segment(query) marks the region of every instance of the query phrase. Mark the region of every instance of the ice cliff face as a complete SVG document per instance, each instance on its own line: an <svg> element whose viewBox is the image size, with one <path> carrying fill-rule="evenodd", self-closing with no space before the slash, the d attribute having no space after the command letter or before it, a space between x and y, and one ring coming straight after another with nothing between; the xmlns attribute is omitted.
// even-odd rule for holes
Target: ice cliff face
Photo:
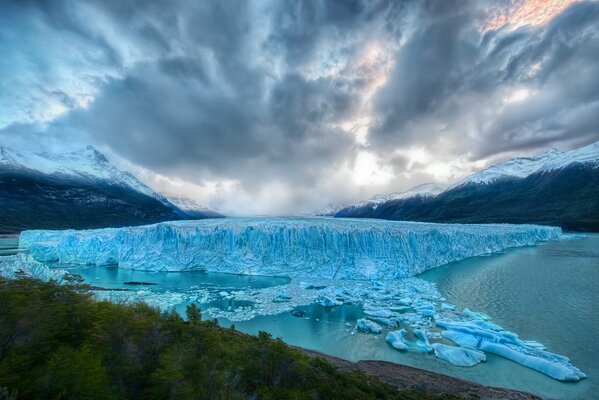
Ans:
<svg viewBox="0 0 599 400"><path fill-rule="evenodd" d="M12 279L22 276L32 277L46 281L52 279L60 281L67 272L66 270L49 268L48 266L36 261L29 256L22 254L0 257L0 277Z"/></svg>
<svg viewBox="0 0 599 400"><path fill-rule="evenodd" d="M327 218L242 218L235 219L170 222L138 227L76 231L24 231L20 237L20 247L27 249L36 261L99 265L118 264L120 268L157 271L199 270L240 274L337 279L388 279L410 277L432 268L465 258L500 251L510 247L526 246L542 241L559 238L560 228L526 225L488 224L484 225L435 224L407 222L360 220L338 220Z"/></svg>

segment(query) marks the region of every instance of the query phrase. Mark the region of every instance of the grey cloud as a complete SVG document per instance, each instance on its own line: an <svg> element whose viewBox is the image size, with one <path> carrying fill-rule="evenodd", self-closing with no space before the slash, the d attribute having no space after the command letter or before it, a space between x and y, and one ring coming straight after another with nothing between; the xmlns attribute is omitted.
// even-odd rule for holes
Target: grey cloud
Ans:
<svg viewBox="0 0 599 400"><path fill-rule="evenodd" d="M377 123L370 129L368 150L395 173L392 185L415 184L427 177L418 171L406 172L410 159L393 153L396 149L422 145L444 160L469 154L478 159L504 152L533 149L562 142L581 143L598 139L599 89L599 3L576 3L543 27L504 28L481 34L480 27L489 3L468 1L425 1L419 2L372 0L328 1L322 0L257 2L161 0L143 2L116 0L11 2L0 6L0 40L18 33L21 43L0 42L0 57L16 61L0 64L0 105L0 137L25 136L26 122L38 123L47 104L61 105L68 110L46 128L36 125L34 138L55 144L66 138L108 147L123 158L152 171L197 182L210 178L239 180L249 192L258 193L264 185L282 181L289 187L291 209L308 202L314 189L329 190L333 201L365 193L344 181L324 186L328 175L353 162L363 147L338 126L364 111L365 94L379 65L356 65L364 50L374 43L383 47L382 55L393 67L388 79L376 92L367 116ZM506 105L504 97L522 86L532 90L529 99ZM4 115L15 116L11 126L1 129ZM94 97L92 102L81 107L81 95ZM49 52L40 37L55 46Z"/></svg>
<svg viewBox="0 0 599 400"><path fill-rule="evenodd" d="M475 9L465 4L460 8L450 2L433 2L432 6L422 6L420 27L409 38L399 54L394 71L387 85L376 96L376 110L382 122L371 131L372 142L382 150L391 144L432 146L437 138L445 136L464 144L461 152L474 149L474 156L480 158L506 151L526 150L576 138L589 142L598 139L596 109L593 105L599 98L599 60L596 56L599 52L599 28L596 23L599 11L599 4L591 2L574 4L545 27L535 28L526 26L513 31L506 28L481 34L473 29L479 14ZM533 93L530 98L513 105L500 105L506 92L520 87L528 87ZM476 135L467 134L465 116L476 129ZM476 136L475 140L463 140L465 136Z"/></svg>

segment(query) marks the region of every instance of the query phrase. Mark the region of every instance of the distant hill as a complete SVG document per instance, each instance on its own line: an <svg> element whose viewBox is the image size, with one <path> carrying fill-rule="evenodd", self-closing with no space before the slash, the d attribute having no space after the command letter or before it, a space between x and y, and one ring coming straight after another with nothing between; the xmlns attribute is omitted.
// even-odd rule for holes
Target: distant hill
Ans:
<svg viewBox="0 0 599 400"><path fill-rule="evenodd" d="M122 171L111 165L101 153L92 147L88 147L82 151L60 154L20 152L0 146L0 233L18 232L27 229L79 229L147 224L167 220L195 219L212 216L199 213L191 215L178 208L160 194L154 191L129 173Z"/></svg>
<svg viewBox="0 0 599 400"><path fill-rule="evenodd" d="M562 152L552 149L537 157L517 158L491 166L468 177L457 184L434 196L424 197L419 196L402 199L393 199L379 203L376 207L346 208L337 212L336 217L355 217L436 222L484 223L492 222L507 223L533 223L560 226L565 229L583 231L599 231L599 141L588 146L568 152Z"/></svg>

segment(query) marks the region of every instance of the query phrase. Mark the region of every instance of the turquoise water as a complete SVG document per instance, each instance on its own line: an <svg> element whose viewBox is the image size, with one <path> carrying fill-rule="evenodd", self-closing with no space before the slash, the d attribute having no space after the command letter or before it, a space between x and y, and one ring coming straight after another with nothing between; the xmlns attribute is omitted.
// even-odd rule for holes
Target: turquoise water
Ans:
<svg viewBox="0 0 599 400"><path fill-rule="evenodd" d="M558 382L539 373L497 356L489 355L486 363L472 368L460 368L436 359L433 355L395 352L385 343L384 336L364 335L351 335L354 322L363 315L358 307L340 307L330 310L314 305L302 308L309 319L296 318L289 313L234 323L238 329L250 333L266 330L292 344L317 350L352 360L375 359L393 361L490 385L508 387L533 392L547 399L599 399L599 235L589 235L582 239L549 242L538 246L510 250L502 254L465 260L426 272L419 277L437 283L439 290L450 303L486 313L492 317L494 322L528 340L536 340L546 345L550 351L566 355L588 375L588 379L575 383Z"/></svg>
<svg viewBox="0 0 599 400"><path fill-rule="evenodd" d="M288 312L272 316L259 316L248 321L234 322L237 330L253 334L261 330L267 331L291 344L320 351L352 360L377 359L392 361L451 375L490 385L509 387L536 393L547 399L596 399L599 392L598 380L599 372L599 235L588 235L584 238L551 242L534 247L513 249L497 255L471 258L426 272L419 277L437 283L439 290L450 303L486 313L492 317L494 322L528 340L536 340L546 345L550 351L566 355L588 375L588 379L575 383L562 383L500 357L489 355L486 363L472 368L455 367L428 354L402 353L393 350L384 342L384 335L351 334L356 320L364 316L360 307L346 305L328 310L316 304L297 308L306 315L297 317ZM282 278L256 277L195 272L162 273L131 271L102 267L70 268L73 273L81 274L90 284L110 288L124 288L139 290L183 292L191 288L207 288L213 291L284 286L288 281ZM238 306L224 298L201 304L202 308ZM140 281L157 284L154 286L137 286L123 285L127 281ZM0 247L7 255L9 246L0 238ZM183 311L186 304L178 304L177 310ZM221 320L221 325L230 326L230 321Z"/></svg>

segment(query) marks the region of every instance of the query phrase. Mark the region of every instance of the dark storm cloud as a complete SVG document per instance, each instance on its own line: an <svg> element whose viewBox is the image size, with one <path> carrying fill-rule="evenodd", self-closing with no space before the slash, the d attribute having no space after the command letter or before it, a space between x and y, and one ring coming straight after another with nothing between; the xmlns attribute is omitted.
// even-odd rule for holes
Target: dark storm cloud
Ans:
<svg viewBox="0 0 599 400"><path fill-rule="evenodd" d="M48 21L49 29L65 30L86 40L94 37L99 50L122 74L108 78L89 107L75 110L54 122L54 131L73 129L88 133L87 139L99 145L107 145L117 153L135 163L162 172L176 172L186 177L196 177L199 170L207 176L242 178L246 181L274 178L313 180L322 165L330 164L352 149L352 139L330 125L354 108L351 82L326 78L310 80L301 75L290 73L274 74L257 61L255 51L265 46L256 36L256 25L269 21L256 21L246 2L151 2L141 7L134 2L86 2L84 7L70 11L67 3L51 3L27 4ZM126 69L129 46L136 48L138 61ZM95 24L86 24L84 12L93 12L99 16ZM309 41L319 33L305 32L302 40ZM122 35L122 50L111 35ZM327 6L336 16L339 6Z"/></svg>
<svg viewBox="0 0 599 400"><path fill-rule="evenodd" d="M439 137L451 138L474 150L475 157L483 157L502 152L542 147L560 141L578 139L581 143L599 139L597 127L599 106L599 26L596 22L599 16L599 3L594 2L574 4L544 27L525 26L512 31L508 27L484 33L477 31L476 21L480 14L476 9L465 3L433 2L422 7L419 25L399 53L396 65L388 83L376 96L376 107L382 122L372 131L372 141L382 149L393 144L433 146ZM510 91L525 88L530 91L530 97L520 102L501 104ZM465 118L475 127L477 139L473 140L462 140L470 136Z"/></svg>
<svg viewBox="0 0 599 400"><path fill-rule="evenodd" d="M499 149L511 150L520 148L545 146L560 140L597 140L599 136L597 128L599 121L599 45L599 27L596 22L599 17L599 3L582 3L574 5L556 18L544 29L538 32L530 33L526 44L513 52L512 59L508 66L505 82L509 84L524 83L529 85L538 92L518 107L510 107L496 117L487 133L490 139L495 138L499 139L494 146L485 146L483 150L488 154ZM533 78L526 73L538 63L539 67Z"/></svg>
<svg viewBox="0 0 599 400"><path fill-rule="evenodd" d="M284 54L286 60L291 67L303 64L310 61L314 53L323 42L334 41L336 46L341 46L342 51L351 52L349 39L359 33L362 28L370 29L368 23L391 16L399 17L394 21L396 25L401 19L397 11L403 7L403 2L379 0L368 1L360 0L335 1L319 0L309 0L303 1L285 0L274 3L274 9L271 13L273 26L265 45L270 51Z"/></svg>

